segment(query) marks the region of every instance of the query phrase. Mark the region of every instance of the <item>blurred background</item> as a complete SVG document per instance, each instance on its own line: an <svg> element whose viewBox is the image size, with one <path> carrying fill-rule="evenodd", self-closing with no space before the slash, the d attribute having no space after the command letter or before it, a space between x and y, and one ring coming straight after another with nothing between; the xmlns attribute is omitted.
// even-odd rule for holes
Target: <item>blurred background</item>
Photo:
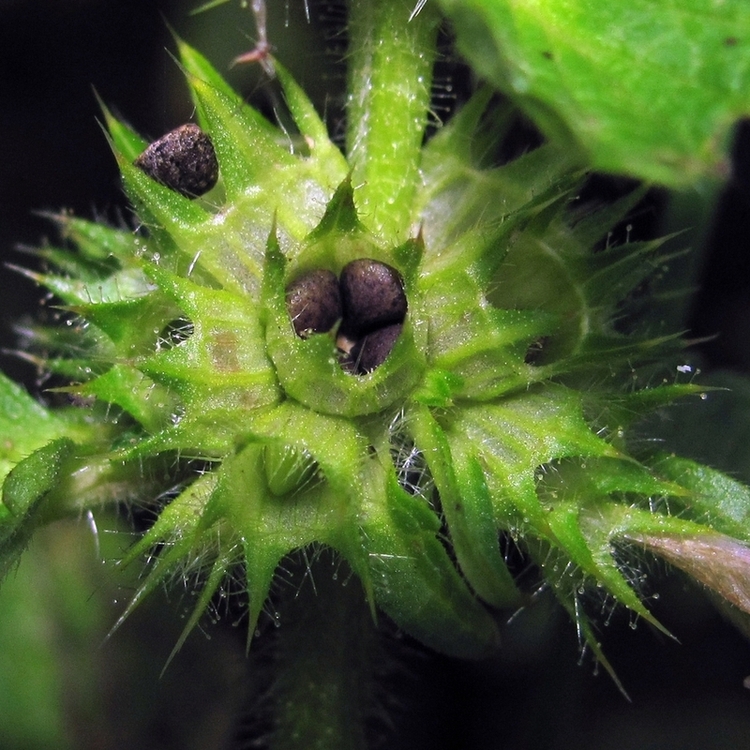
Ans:
<svg viewBox="0 0 750 750"><path fill-rule="evenodd" d="M40 536L0 594L0 748L103 750L250 747L252 737L242 736L243 717L251 716L262 673L245 659L243 627L206 623L160 677L189 605L178 593L150 602L107 641L106 635L136 585L131 574L115 578L102 561L117 559L128 542L124 519L98 519L98 531L87 521L56 526ZM408 669L395 683L395 729L390 748L542 749L661 750L750 748L750 692L742 683L750 673L749 643L712 608L703 594L668 572L654 567L660 598L649 603L682 643L671 642L616 612L602 634L605 650L633 700L628 704L604 673L594 677L592 659L580 656L574 630L563 613L544 600L506 625L502 654L491 663L465 664L426 654L407 642L403 647ZM112 155L100 127L96 95L147 138L155 138L192 117L190 101L173 58L169 26L204 53L247 96L268 109L274 101L252 66L229 70L231 58L253 46L255 30L251 14L235 0L200 16L189 15L200 0L1 0L0 5L0 260L26 266L35 262L23 249L56 237L54 226L39 213L65 211L118 223L130 220ZM732 387L731 393L713 394L701 412L681 405L658 428L681 451L750 481L750 249L750 137L742 125L735 146L735 174L721 194L656 195L645 213L649 231L659 233L689 227L683 237L694 253L679 272L695 292L679 315L680 326L692 337L709 337L688 357L714 382ZM303 0L270 1L269 35L278 55L313 97L335 131L340 125L343 86L342 41L336 37L337 6L311 1L309 22ZM14 322L33 315L43 293L4 265L0 267L0 347L6 351L15 345ZM2 369L34 392L37 375L30 365L3 353Z"/></svg>
<svg viewBox="0 0 750 750"><path fill-rule="evenodd" d="M23 265L34 263L17 248L38 246L45 237L55 240L55 226L38 213L67 211L116 223L129 220L129 210L121 189L115 163L99 123L101 119L96 95L146 138L154 139L191 118L192 108L178 66L168 51L174 49L170 28L202 50L235 87L267 109L273 103L256 66L246 65L230 69L231 59L253 47L256 33L251 13L235 0L204 14L190 15L201 0L3 0L0 4L0 136L2 140L0 164L0 259ZM287 4L271 3L268 28L277 53L307 90L325 108L341 107L334 99L343 88L343 66L329 64L336 47L323 41L331 26L320 32L317 24L308 24L305 5L299 0ZM0 310L0 346L13 347L12 324L25 314L33 313L40 296L30 283L2 266L0 276L3 298ZM29 383L34 374L20 362L4 356L2 370ZM327 14L324 7L315 17Z"/></svg>

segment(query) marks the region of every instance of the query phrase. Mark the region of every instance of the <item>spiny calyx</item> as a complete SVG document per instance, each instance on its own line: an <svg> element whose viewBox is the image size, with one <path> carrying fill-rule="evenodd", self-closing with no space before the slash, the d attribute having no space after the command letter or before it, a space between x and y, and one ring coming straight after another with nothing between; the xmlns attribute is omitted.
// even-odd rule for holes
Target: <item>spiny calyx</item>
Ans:
<svg viewBox="0 0 750 750"><path fill-rule="evenodd" d="M345 556L372 608L380 607L408 632L436 649L459 656L484 656L498 644L495 610L523 602L505 555L506 545L516 545L565 606L599 659L604 659L578 593L587 582L600 586L639 615L655 623L613 555L615 543L704 530L686 470L667 457L629 456L626 429L648 409L697 390L686 385L633 391L631 363L652 355L658 341L619 334L612 322L621 301L648 276L659 242L591 250L632 207L638 194L571 224L567 207L580 181L565 155L548 144L503 167L487 166L471 147L486 127L502 130L505 115L492 109L487 92L480 92L424 146L423 135L388 131L372 141L370 129L352 146L368 179L354 189L350 164L330 140L313 106L281 65L274 64L300 135L291 139L241 100L201 55L179 42L200 126L214 146L221 176L210 200L192 200L196 191L149 176L133 163L148 149L141 138L104 111L128 193L149 233L136 235L65 217L63 227L80 252L73 257L49 247L45 255L61 272L35 275L87 324L73 346L60 336L47 366L77 382L67 390L98 400L87 423L61 420L52 442L16 466L5 503L13 511L38 504L89 507L112 498L169 491L170 503L154 501L155 522L127 556L130 562L149 554L152 565L128 612L165 580L201 573L205 582L185 632L194 625L229 571L243 571L252 633L283 557L295 549L323 544ZM341 366L335 339L350 338L356 377ZM375 303L360 309L361 286L372 287L374 278L384 283ZM409 168L392 174L393 152L409 161ZM717 515L711 517L713 529L738 534ZM310 275L317 280L311 293L295 286ZM531 362L529 348L546 341L542 356ZM41 458L49 468L40 482L38 468Z"/></svg>

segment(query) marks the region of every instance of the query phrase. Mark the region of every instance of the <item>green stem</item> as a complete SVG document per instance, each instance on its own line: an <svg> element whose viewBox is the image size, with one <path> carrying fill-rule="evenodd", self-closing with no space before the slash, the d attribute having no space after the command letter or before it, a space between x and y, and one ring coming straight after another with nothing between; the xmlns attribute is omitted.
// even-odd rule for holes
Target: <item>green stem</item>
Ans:
<svg viewBox="0 0 750 750"><path fill-rule="evenodd" d="M393 243L405 240L410 230L414 194L418 183L420 154L430 101L433 63L435 59L438 18L430 1L414 19L408 20L416 0L351 0L349 23L349 79L347 153L353 168L353 182L361 218L375 234Z"/></svg>
<svg viewBox="0 0 750 750"><path fill-rule="evenodd" d="M373 619L360 584L345 565L325 555L308 569L308 577L280 606L280 639L273 696L276 728L271 746L274 750L362 750L367 747L364 728L366 713L372 705L372 665L376 634Z"/></svg>

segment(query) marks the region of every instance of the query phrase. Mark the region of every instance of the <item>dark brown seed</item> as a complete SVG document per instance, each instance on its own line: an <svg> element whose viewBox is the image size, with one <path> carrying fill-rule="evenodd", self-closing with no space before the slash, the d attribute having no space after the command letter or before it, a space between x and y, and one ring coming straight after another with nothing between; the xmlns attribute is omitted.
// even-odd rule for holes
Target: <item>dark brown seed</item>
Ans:
<svg viewBox="0 0 750 750"><path fill-rule="evenodd" d="M150 144L147 148L134 162L135 166L141 169L156 181L189 198L195 198L209 191L217 183L219 167L212 141L196 124L188 123L177 128Z"/></svg>
<svg viewBox="0 0 750 750"><path fill-rule="evenodd" d="M541 365L543 362L545 351L545 347L549 341L549 336L543 336L533 342L527 349L524 360L526 364L529 364L535 366Z"/></svg>
<svg viewBox="0 0 750 750"><path fill-rule="evenodd" d="M341 273L340 282L344 314L343 328L346 332L358 335L362 335L383 327L403 322L407 309L407 302L401 277L398 271L389 265L366 258L353 261L346 265Z"/></svg>
<svg viewBox="0 0 750 750"><path fill-rule="evenodd" d="M360 374L365 374L374 370L383 363L390 353L403 328L402 323L396 323L382 328L370 333L355 344L348 356L351 369L349 370Z"/></svg>
<svg viewBox="0 0 750 750"><path fill-rule="evenodd" d="M342 309L338 279L331 271L320 269L307 272L299 277L287 287L286 296L287 308L297 334L303 338L310 334L329 331L342 314Z"/></svg>

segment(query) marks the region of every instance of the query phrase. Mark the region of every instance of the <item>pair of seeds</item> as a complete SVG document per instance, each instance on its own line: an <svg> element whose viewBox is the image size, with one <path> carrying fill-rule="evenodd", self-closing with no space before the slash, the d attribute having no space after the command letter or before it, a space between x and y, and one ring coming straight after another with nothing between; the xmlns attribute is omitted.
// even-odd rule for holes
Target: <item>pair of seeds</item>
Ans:
<svg viewBox="0 0 750 750"><path fill-rule="evenodd" d="M330 331L337 321L341 320L337 333L337 346L342 353L341 363L345 370L358 374L367 374L384 362L402 331L407 305L402 279L398 271L389 265L372 259L362 258L351 262L344 267L338 279L330 270L319 269L307 272L288 285L286 294L287 308L298 336L305 338L311 334Z"/></svg>

